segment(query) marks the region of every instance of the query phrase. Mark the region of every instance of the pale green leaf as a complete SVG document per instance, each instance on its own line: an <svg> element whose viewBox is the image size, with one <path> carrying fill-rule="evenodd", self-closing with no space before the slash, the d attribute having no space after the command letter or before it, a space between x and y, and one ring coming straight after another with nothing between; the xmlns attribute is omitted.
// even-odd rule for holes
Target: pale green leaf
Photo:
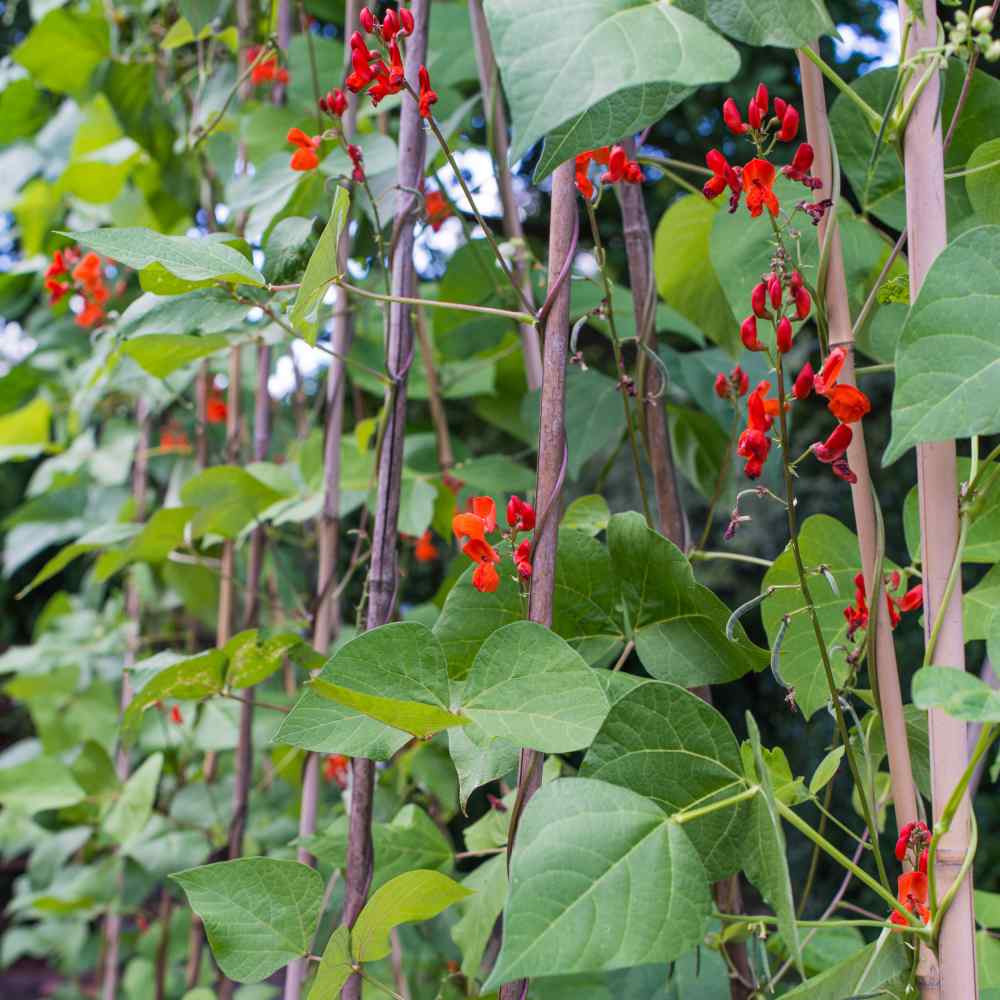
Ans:
<svg viewBox="0 0 1000 1000"><path fill-rule="evenodd" d="M845 753L845 748L841 745L830 751L819 764L813 774L808 787L810 794L815 795L829 784L836 774Z"/></svg>
<svg viewBox="0 0 1000 1000"><path fill-rule="evenodd" d="M12 766L0 768L0 804L8 809L31 814L46 810L63 808L80 802L85 796L84 791L75 780L66 764L55 757L39 756Z"/></svg>
<svg viewBox="0 0 1000 1000"><path fill-rule="evenodd" d="M21 599L40 585L59 573L79 556L93 552L134 537L140 529L136 524L111 523L97 528L83 535L75 542L63 548L44 565L30 582L17 596Z"/></svg>
<svg viewBox="0 0 1000 1000"><path fill-rule="evenodd" d="M183 888L191 907L202 920L214 957L223 973L238 982L259 982L290 961L307 953L320 915L323 898L323 880L315 870L298 862L257 857L240 859L182 871L170 877Z"/></svg>
<svg viewBox="0 0 1000 1000"><path fill-rule="evenodd" d="M315 343L317 331L314 319L316 310L329 284L339 274L338 251L341 234L347 222L349 210L349 196L345 188L337 186L330 216L305 269L290 317L292 326L311 343Z"/></svg>
<svg viewBox="0 0 1000 1000"><path fill-rule="evenodd" d="M931 666L920 669L914 676L912 684L912 696L916 707L926 710L937 708L956 718L971 722L1000 722L1000 694L979 678L960 669L942 666Z"/></svg>
<svg viewBox="0 0 1000 1000"><path fill-rule="evenodd" d="M88 14L65 8L51 10L33 27L28 36L13 52L13 58L30 72L38 83L57 93L78 93L86 89L90 77L96 68L110 53L108 25L103 16Z"/></svg>
<svg viewBox="0 0 1000 1000"><path fill-rule="evenodd" d="M462 952L462 972L469 979L478 978L483 956L497 918L502 911L507 889L507 858L502 854L490 858L463 879L462 884L474 894L460 904L462 915L451 928L451 937Z"/></svg>
<svg viewBox="0 0 1000 1000"><path fill-rule="evenodd" d="M118 843L123 844L142 831L151 816L157 788L163 764L163 754L155 753L146 759L136 772L130 776L102 823L102 829Z"/></svg>
<svg viewBox="0 0 1000 1000"><path fill-rule="evenodd" d="M610 514L606 499L599 495L592 494L578 498L568 505L563 516L562 524L563 528L582 531L591 536L595 536L606 529L610 520Z"/></svg>
<svg viewBox="0 0 1000 1000"><path fill-rule="evenodd" d="M985 222L993 224L1000 224L1000 139L993 139L978 146L969 159L966 168L965 186L969 199L978 216Z"/></svg>
<svg viewBox="0 0 1000 1000"><path fill-rule="evenodd" d="M714 24L729 36L753 46L777 46L789 48L798 48L811 43L819 36L837 33L822 0L707 0L707 12Z"/></svg>
<svg viewBox="0 0 1000 1000"><path fill-rule="evenodd" d="M342 925L335 929L331 935L323 952L316 975L307 996L307 1000L329 1000L340 996L340 990L350 977L353 971L353 961L350 948L350 932L346 926Z"/></svg>
<svg viewBox="0 0 1000 1000"><path fill-rule="evenodd" d="M251 521L284 496L243 469L235 466L216 466L199 473L187 481L181 489L181 499L187 506L199 508L192 521L192 536L197 538L210 533L233 539Z"/></svg>

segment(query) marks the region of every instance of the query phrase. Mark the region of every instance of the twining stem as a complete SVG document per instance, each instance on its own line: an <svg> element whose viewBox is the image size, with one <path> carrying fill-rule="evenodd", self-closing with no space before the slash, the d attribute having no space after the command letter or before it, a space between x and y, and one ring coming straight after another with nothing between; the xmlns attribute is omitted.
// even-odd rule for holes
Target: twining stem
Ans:
<svg viewBox="0 0 1000 1000"><path fill-rule="evenodd" d="M800 549L793 475L788 460L789 433L785 408L786 402L782 355L778 352L776 365L779 406L778 412L782 446L782 466L785 484L787 519L791 546L803 599L808 610L826 680L840 738L844 745L853 780L860 791L865 788L850 741L850 737L833 672L829 652L809 586L808 577ZM872 815L867 794L859 794L863 815L870 834L875 861L883 887L890 884L878 844L878 828Z"/></svg>
<svg viewBox="0 0 1000 1000"><path fill-rule="evenodd" d="M435 433L438 463L442 473L448 473L455 463L454 453L437 370L435 363L433 345L426 327L424 315L421 309L416 308L414 318L417 341L427 381L428 391L428 404Z"/></svg>
<svg viewBox="0 0 1000 1000"><path fill-rule="evenodd" d="M585 203L595 248L595 254L605 294L605 309L623 406L625 426L632 458L636 481L640 496L644 514L649 527L653 527L652 515L644 481L642 465L629 399L628 383L616 324L612 299L612 288L607 272L605 251L593 207L589 200L585 199Z"/></svg>
<svg viewBox="0 0 1000 1000"><path fill-rule="evenodd" d="M873 108L845 81L822 58L816 50L809 46L804 46L799 51L819 69L821 73L864 114L873 131L877 132L882 123L882 116Z"/></svg>
<svg viewBox="0 0 1000 1000"><path fill-rule="evenodd" d="M370 630L386 624L392 617L398 585L398 520L402 480L403 448L406 421L407 379L415 348L411 312L407 303L394 301L388 310L386 337L386 369L391 382L384 401L385 429L378 459L378 480L367 589L368 599L366 626ZM403 102L399 128L399 185L391 266L393 298L411 298L415 280L413 255L416 191L423 175L425 136L416 100ZM374 795L375 764L370 760L356 757L352 762L345 895L342 922L352 928L366 902L373 875L372 815ZM426 57L431 0L414 0L412 12L416 28L409 39L407 53L407 81L412 94L419 66ZM354 974L343 988L342 1000L361 1000L362 978Z"/></svg>
<svg viewBox="0 0 1000 1000"><path fill-rule="evenodd" d="M732 428L726 444L726 448L709 505L703 530L697 546L697 550L704 550L711 534L715 511L721 499L730 470L734 451L740 434L741 418L738 408L734 406L734 416Z"/></svg>

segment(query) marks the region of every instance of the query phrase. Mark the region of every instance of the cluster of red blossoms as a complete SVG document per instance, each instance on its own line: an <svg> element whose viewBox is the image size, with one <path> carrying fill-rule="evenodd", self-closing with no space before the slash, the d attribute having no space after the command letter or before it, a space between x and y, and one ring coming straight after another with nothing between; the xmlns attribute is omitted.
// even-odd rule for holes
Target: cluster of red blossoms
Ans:
<svg viewBox="0 0 1000 1000"><path fill-rule="evenodd" d="M891 628L895 628L900 622L901 614L921 609L923 601L923 591L922 584L918 584L908 590L900 597L896 597L890 592L899 590L902 582L901 573L894 571L883 580L886 590L886 600ZM848 624L847 640L852 641L858 630L867 628L869 621L869 613L864 576L859 573L854 577L855 589L855 601L853 605L844 608L844 616Z"/></svg>
<svg viewBox="0 0 1000 1000"><path fill-rule="evenodd" d="M384 48L388 63L380 52L369 49L361 31L354 31L350 38L351 70L344 82L344 87L357 95L367 89L373 105L377 106L385 97L399 93L406 88L404 65L398 39L411 34L414 29L413 14L405 8L387 10L380 23L370 9L366 7L360 11L360 23L365 32L379 39ZM291 160L292 170L311 171L319 165L318 149L325 138L337 138L337 132L310 136L298 128L291 128L286 140L298 147ZM431 117L431 106L438 102L438 94L431 88L428 70L422 64L419 69L419 93L417 97L421 117ZM338 88L319 98L320 110L339 120L347 109L347 97L342 89ZM345 144L353 166L352 178L359 183L365 180L362 151L356 144Z"/></svg>
<svg viewBox="0 0 1000 1000"><path fill-rule="evenodd" d="M495 502L489 497L473 497L468 511L454 515L452 527L457 538L464 539L461 552L478 564L472 578L474 588L485 593L495 592L501 581L495 565L500 562L500 555L485 537L497 529ZM527 538L518 544L516 540L519 533L528 533L534 530L536 517L533 506L513 495L507 504L506 517L509 530L502 537L511 542L517 572L522 581L529 579L532 572L531 558L532 540Z"/></svg>
<svg viewBox="0 0 1000 1000"><path fill-rule="evenodd" d="M78 326L88 329L98 324L105 318L103 307L111 295L105 284L101 259L96 253L90 252L82 257L76 248L55 251L52 260L44 275L44 285L50 296L50 305L56 304L67 294L75 289L85 300L84 308L77 314L75 321Z"/></svg>
<svg viewBox="0 0 1000 1000"><path fill-rule="evenodd" d="M733 135L748 137L755 145L758 154L743 166L732 166L723 153L713 148L706 156L706 162L713 175L704 185L703 194L712 201L728 188L731 192L729 210L735 212L744 193L751 216L758 217L766 206L772 216L777 216L780 207L773 186L777 170L766 157L776 142L792 143L798 134L800 117L796 108L779 97L774 99L774 114L769 117L770 99L766 85L760 84L749 104L745 122L734 99L727 99L723 107L723 120ZM789 164L780 171L791 180L800 182L811 191L820 188L822 181L809 175L815 153L809 143L801 143ZM822 216L819 205L802 205L817 223Z"/></svg>
<svg viewBox="0 0 1000 1000"><path fill-rule="evenodd" d="M214 386L209 391L208 397L206 403L206 409L205 418L207 422L216 424L226 422L228 414L228 408L225 397L221 390Z"/></svg>
<svg viewBox="0 0 1000 1000"><path fill-rule="evenodd" d="M263 59L255 65L251 71L251 82L254 87L270 83L288 84L290 78L287 69L279 66L277 54L275 53ZM251 46L246 52L246 59L248 64L253 64L262 51L262 46Z"/></svg>
<svg viewBox="0 0 1000 1000"><path fill-rule="evenodd" d="M928 898L928 879L927 875L928 855L928 847L931 837L928 827L923 821L907 823L902 829L895 848L896 859L902 863L909 855L914 870L903 874L898 879L897 899L908 911L918 916L924 924L930 923L931 913L927 906ZM906 927L908 921L898 910L894 910L890 916L890 923Z"/></svg>
<svg viewBox="0 0 1000 1000"><path fill-rule="evenodd" d="M714 384L714 390L719 399L729 399L735 401L745 396L749 388L749 377L738 364L728 375L720 371L717 375Z"/></svg>
<svg viewBox="0 0 1000 1000"><path fill-rule="evenodd" d="M606 184L622 182L641 184L644 178L641 167L638 162L629 160L624 147L617 145L611 147L606 146L583 152L575 158L575 182L578 190L585 199L592 199L595 188L590 176L590 169L592 162L606 168L599 178L600 184Z"/></svg>
<svg viewBox="0 0 1000 1000"><path fill-rule="evenodd" d="M175 421L171 421L161 430L159 441L160 452L185 454L191 451L190 441L185 431Z"/></svg>

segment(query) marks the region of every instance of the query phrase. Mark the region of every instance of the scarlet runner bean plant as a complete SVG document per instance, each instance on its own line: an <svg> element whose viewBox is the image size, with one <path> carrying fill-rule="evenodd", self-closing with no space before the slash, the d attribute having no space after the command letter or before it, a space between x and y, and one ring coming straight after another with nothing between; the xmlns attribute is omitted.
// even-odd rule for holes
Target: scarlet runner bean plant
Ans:
<svg viewBox="0 0 1000 1000"><path fill-rule="evenodd" d="M11 720L0 759L0 845L9 871L0 978L45 971L38 995L169 1000L488 997L969 998L991 996L998 979L991 841L980 834L1000 713L994 680L998 489L1000 92L995 5L901 3L899 60L849 80L826 54L842 10L811 0L678 2L481 0L255 6L25 9L0 87L9 237L0 287L6 361L0 379L0 456L6 464L4 564L10 622L0 660Z"/></svg>

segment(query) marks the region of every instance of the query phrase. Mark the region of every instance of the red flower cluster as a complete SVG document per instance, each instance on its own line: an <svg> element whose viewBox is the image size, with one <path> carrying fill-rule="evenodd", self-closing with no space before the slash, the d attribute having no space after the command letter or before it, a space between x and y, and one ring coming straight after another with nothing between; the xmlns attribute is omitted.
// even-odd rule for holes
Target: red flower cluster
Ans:
<svg viewBox="0 0 1000 1000"><path fill-rule="evenodd" d="M414 550L414 555L418 562L431 562L437 559L439 555L439 550L433 543L431 530L427 529L417 541Z"/></svg>
<svg viewBox="0 0 1000 1000"><path fill-rule="evenodd" d="M335 118L339 118L346 112L348 105L348 101L344 91L338 88L328 92L327 94L320 98L318 103L321 110Z"/></svg>
<svg viewBox="0 0 1000 1000"><path fill-rule="evenodd" d="M590 163L598 164L606 168L599 178L601 184L625 182L637 184L641 184L644 178L641 167L638 162L629 160L624 147L617 145L611 147L606 146L583 152L575 158L575 180L577 188L581 195L588 200L593 197L595 187L590 178Z"/></svg>
<svg viewBox="0 0 1000 1000"><path fill-rule="evenodd" d="M761 215L765 206L773 217L779 213L780 205L773 191L776 169L766 156L776 141L792 142L798 133L800 118L797 109L780 98L774 98L774 115L769 117L770 99L766 85L760 84L748 106L745 122L734 99L728 98L723 106L723 118L730 131L737 136L747 136L755 145L758 154L743 166L732 166L720 151L713 149L705 157L713 176L704 184L703 193L711 201L729 187L731 193L729 211L735 213L743 193L752 218ZM814 156L813 148L806 142L798 147L791 164L782 168L782 173L791 180L800 182L810 189L821 187L821 181L809 175Z"/></svg>
<svg viewBox="0 0 1000 1000"><path fill-rule="evenodd" d="M918 916L925 925L930 922L931 914L927 906L928 898L928 847L931 837L928 827L923 821L907 823L902 829L895 848L896 859L902 863L909 856L915 870L905 873L899 877L897 898L906 910ZM890 922L900 926L906 926L908 921L897 909L890 914Z"/></svg>
<svg viewBox="0 0 1000 1000"><path fill-rule="evenodd" d="M287 84L290 78L287 69L279 67L277 53L268 56L255 65L251 72L251 82L253 86L257 86L269 83ZM245 56L247 63L251 64L257 59L261 52L262 46L254 46L247 49Z"/></svg>
<svg viewBox="0 0 1000 1000"><path fill-rule="evenodd" d="M456 515L453 519L453 529L457 537L465 539L462 552L478 564L473 576L473 586L482 592L492 593L499 587L500 578L495 565L500 562L500 555L485 537L497 529L496 508L493 500L488 497L474 497L470 503L470 510ZM526 539L515 545L518 533L532 532L535 526L535 511L531 505L514 495L508 503L506 514L509 531L502 536L515 546L513 555L516 568L521 579L526 581L531 575L531 539Z"/></svg>
<svg viewBox="0 0 1000 1000"><path fill-rule="evenodd" d="M755 479L759 477L770 451L771 440L768 434L773 424L774 418L779 412L780 406L778 400L765 399L771 388L770 380L761 381L750 395L747 402L748 422L738 441L737 453L747 460L744 471L748 478Z"/></svg>
<svg viewBox="0 0 1000 1000"><path fill-rule="evenodd" d="M775 331L775 341L778 351L783 354L788 352L792 346L793 332L792 321L801 322L809 317L811 310L811 298L798 271L793 269L789 275L779 271L771 271L751 291L751 303L752 313L742 322L740 334L744 347L752 351L765 351L768 347L758 339L757 319L765 319L771 322ZM769 304L774 314L767 309ZM790 310L786 314L786 304Z"/></svg>
<svg viewBox="0 0 1000 1000"><path fill-rule="evenodd" d="M901 614L921 609L923 598L922 585L917 584L900 597L893 596L892 591L898 591L902 582L901 574L894 570L890 575L886 576L883 581L886 591L886 600L891 628L895 628L901 619ZM852 642L858 630L867 628L869 620L869 612L866 596L866 588L863 574L859 573L854 577L855 589L855 603L845 608L843 612L848 625L847 639Z"/></svg>
<svg viewBox="0 0 1000 1000"><path fill-rule="evenodd" d="M722 372L717 373L714 385L714 390L719 399L730 399L735 402L738 398L742 398L749 390L749 376L737 365L728 376Z"/></svg>
<svg viewBox="0 0 1000 1000"><path fill-rule="evenodd" d="M189 453L191 449L190 441L186 433L175 422L169 422L161 432L159 442L160 450L165 453Z"/></svg>
<svg viewBox="0 0 1000 1000"><path fill-rule="evenodd" d="M328 782L335 782L343 791L347 786L347 776L350 762L348 756L336 754L326 756L323 766L323 777Z"/></svg>
<svg viewBox="0 0 1000 1000"><path fill-rule="evenodd" d="M85 306L75 318L76 325L85 328L90 328L100 323L104 318L103 306L108 301L110 294L105 284L101 259L96 253L90 252L82 257L76 248L55 251L52 260L44 275L44 285L50 296L50 305L54 305L74 288L85 299Z"/></svg>

